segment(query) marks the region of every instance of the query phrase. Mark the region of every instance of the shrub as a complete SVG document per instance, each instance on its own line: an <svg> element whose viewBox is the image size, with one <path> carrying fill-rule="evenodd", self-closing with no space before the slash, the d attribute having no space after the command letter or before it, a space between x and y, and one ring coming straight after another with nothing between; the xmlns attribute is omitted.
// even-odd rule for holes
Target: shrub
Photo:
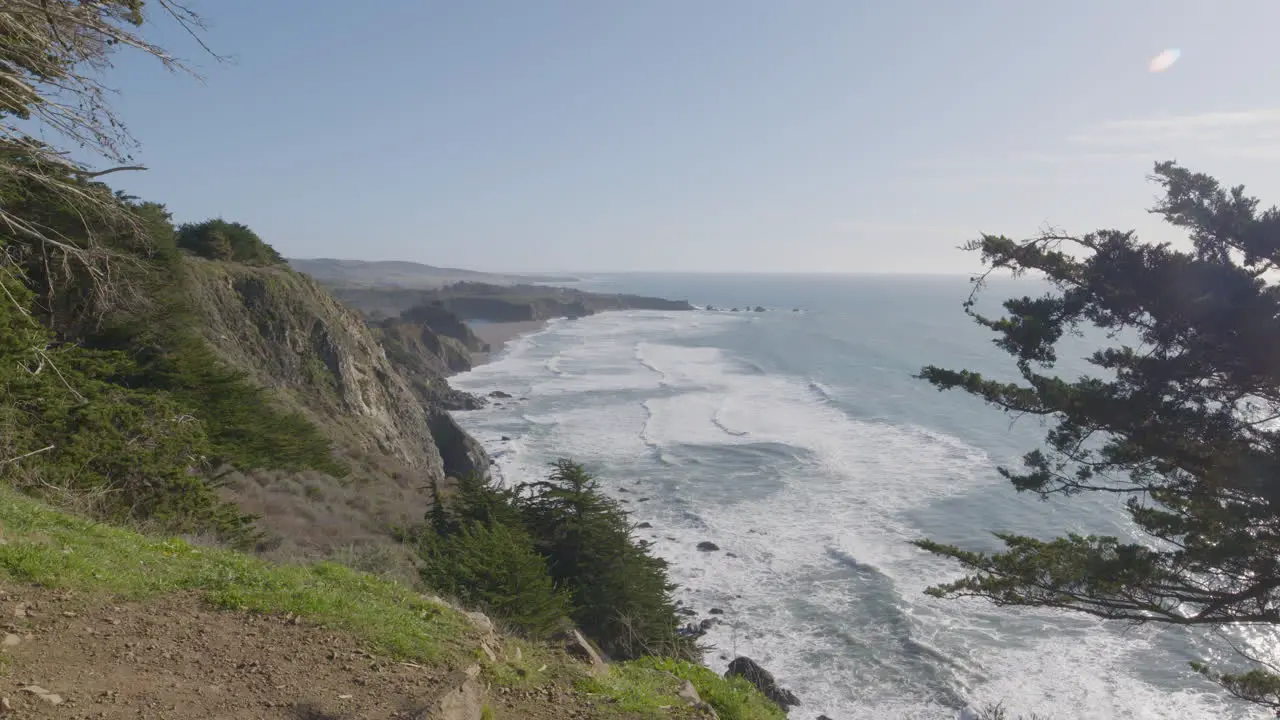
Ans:
<svg viewBox="0 0 1280 720"><path fill-rule="evenodd" d="M92 498L92 510L119 520L148 520L179 532L213 531L226 536L244 536L248 521L218 499L213 488L198 473L210 447L203 423L188 413L167 393L149 389L124 387L103 379L130 369L133 359L119 351L90 350L72 345L57 346L50 332L22 310L33 294L17 282L4 278L5 301L0 306L0 391L0 477L24 489Z"/></svg>
<svg viewBox="0 0 1280 720"><path fill-rule="evenodd" d="M626 512L600 493L596 482L578 465L562 459L547 480L505 490L476 477L463 478L447 504L437 490L426 528L417 534L421 552L431 567L422 574L426 583L466 601L465 584L477 582L474 560L462 562L458 553L504 554L486 562L518 563L521 573L533 573L533 565L523 554L526 548L539 559L546 587L556 586L568 592L567 615L610 656L624 660L651 653L691 658L699 653L692 641L678 635L679 620L670 594L674 587L668 580L665 562L634 542ZM537 617L545 598L534 595L528 612ZM520 614L519 603L511 603L504 612L509 616ZM476 600L492 605L494 598L487 596ZM509 582L501 586L499 596L511 589ZM496 572L496 567L480 565L487 572ZM486 544L506 543L501 548ZM463 542L456 538L470 534Z"/></svg>
<svg viewBox="0 0 1280 720"><path fill-rule="evenodd" d="M199 256L214 260L231 261L260 266L281 264L285 259L251 229L242 223L226 221L219 218L196 223L186 223L179 227L177 233L177 246Z"/></svg>
<svg viewBox="0 0 1280 720"><path fill-rule="evenodd" d="M569 612L568 595L555 588L543 558L534 550L532 540L521 529L501 524L488 525L472 521L452 535L433 537L424 543L422 555L427 564L421 571L424 582L442 592L507 622L531 637L545 637L561 629Z"/></svg>
<svg viewBox="0 0 1280 720"><path fill-rule="evenodd" d="M66 198L21 178L0 178L0 198L11 213L59 232L63 255L48 257L49 249L25 235L0 234L0 477L27 490L54 495L112 519L148 522L179 532L213 533L248 540L248 520L219 499L208 471L219 464L245 469L316 469L336 475L346 470L332 458L329 443L305 417L277 409L263 390L221 363L199 333L174 228L165 207L112 193L99 184L83 183L83 190L103 206L114 202L117 211L89 216L68 205Z"/></svg>
<svg viewBox="0 0 1280 720"><path fill-rule="evenodd" d="M698 653L692 642L678 635L679 623L671 593L676 587L668 581L666 562L634 542L627 513L617 503L601 494L595 480L578 464L561 459L546 481L524 485L517 491L524 521L540 552L546 557L553 579L573 591L573 621L609 655L623 659L655 654L691 657Z"/></svg>

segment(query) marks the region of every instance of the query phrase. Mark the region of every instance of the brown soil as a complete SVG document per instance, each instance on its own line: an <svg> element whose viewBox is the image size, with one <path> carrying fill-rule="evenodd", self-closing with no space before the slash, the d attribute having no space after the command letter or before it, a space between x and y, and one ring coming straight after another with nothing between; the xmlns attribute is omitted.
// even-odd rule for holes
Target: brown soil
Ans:
<svg viewBox="0 0 1280 720"><path fill-rule="evenodd" d="M216 611L188 593L146 602L115 605L88 602L69 594L23 588L0 590L0 623L6 637L0 681L0 696L8 700L13 716L24 718L188 719L193 718L320 720L346 718L411 718L446 688L448 672L382 660L367 653L349 636L285 618ZM23 689L35 685L63 698L58 706Z"/></svg>
<svg viewBox="0 0 1280 720"><path fill-rule="evenodd" d="M459 672L392 661L369 653L351 636L291 618L221 611L209 607L194 593L182 593L140 603L107 601L63 591L0 584L0 718L140 720L402 720L431 718L425 709L457 685ZM558 720L624 716L593 705L567 688L554 685L534 690L490 689L490 702L499 720ZM57 705L27 689L32 685L62 698Z"/></svg>

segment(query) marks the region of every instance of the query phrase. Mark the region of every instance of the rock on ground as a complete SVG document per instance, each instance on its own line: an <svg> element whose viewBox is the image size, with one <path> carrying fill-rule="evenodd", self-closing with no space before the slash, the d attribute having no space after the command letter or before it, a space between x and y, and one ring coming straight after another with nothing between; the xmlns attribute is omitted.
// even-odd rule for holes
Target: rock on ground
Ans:
<svg viewBox="0 0 1280 720"><path fill-rule="evenodd" d="M739 656L731 662L724 677L742 676L754 685L767 697L785 711L792 707L800 704L799 699L790 691L780 687L770 673L748 657Z"/></svg>

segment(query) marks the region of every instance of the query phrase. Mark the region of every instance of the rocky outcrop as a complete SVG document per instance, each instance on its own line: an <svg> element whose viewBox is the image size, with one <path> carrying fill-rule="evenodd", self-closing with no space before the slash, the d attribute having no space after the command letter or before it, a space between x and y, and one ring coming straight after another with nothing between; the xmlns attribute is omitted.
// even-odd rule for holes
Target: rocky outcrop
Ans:
<svg viewBox="0 0 1280 720"><path fill-rule="evenodd" d="M401 322L422 326L443 337L453 339L460 343L465 350L472 352L487 352L489 348L488 344L484 343L458 315L446 308L441 301L437 300L412 307L402 312L400 316Z"/></svg>
<svg viewBox="0 0 1280 720"><path fill-rule="evenodd" d="M488 478L490 461L481 444L466 433L456 422L448 412L441 409L432 409L429 418L430 427L437 448L441 455L445 474L450 477L459 478L474 476Z"/></svg>
<svg viewBox="0 0 1280 720"><path fill-rule="evenodd" d="M587 664L593 674L601 675L607 673L607 662L600 651L576 628L571 628L554 638L562 644L567 654Z"/></svg>
<svg viewBox="0 0 1280 720"><path fill-rule="evenodd" d="M800 704L799 699L790 691L780 687L770 673L748 657L738 656L731 662L725 676L727 678L741 676L751 683L765 696L785 711L792 707Z"/></svg>
<svg viewBox="0 0 1280 720"><path fill-rule="evenodd" d="M433 720L483 720L485 700L487 694L481 676L481 667L477 663L463 669L455 671L446 679L445 684L448 689L432 701L417 717Z"/></svg>
<svg viewBox="0 0 1280 720"><path fill-rule="evenodd" d="M374 330L391 364L406 380L421 404L428 409L461 410L477 409L485 403L480 399L450 387L446 380L446 376L471 369L471 353L458 339L440 335L426 326L406 323L398 319L385 321Z"/></svg>

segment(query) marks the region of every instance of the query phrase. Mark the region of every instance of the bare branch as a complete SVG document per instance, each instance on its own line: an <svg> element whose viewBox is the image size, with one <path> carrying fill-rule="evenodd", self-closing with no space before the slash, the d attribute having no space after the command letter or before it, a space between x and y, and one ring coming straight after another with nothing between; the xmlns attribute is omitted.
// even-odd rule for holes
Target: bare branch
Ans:
<svg viewBox="0 0 1280 720"><path fill-rule="evenodd" d="M89 179L117 172L126 171L144 171L148 169L145 166L137 165L131 166L121 166L92 172L79 170L75 171L76 175L84 179Z"/></svg>

